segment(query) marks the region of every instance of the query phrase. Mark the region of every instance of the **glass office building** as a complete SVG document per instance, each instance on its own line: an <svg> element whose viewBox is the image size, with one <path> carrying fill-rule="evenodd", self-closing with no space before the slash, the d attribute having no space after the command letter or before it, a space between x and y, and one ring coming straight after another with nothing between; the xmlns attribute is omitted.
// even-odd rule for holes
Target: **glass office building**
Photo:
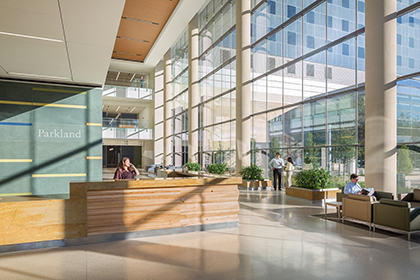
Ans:
<svg viewBox="0 0 420 280"><path fill-rule="evenodd" d="M265 177L270 178L268 163L278 151L284 159L289 156L296 160L301 154L304 166L328 168L333 175L346 177L351 173L365 174L365 65L366 57L365 34L365 1L355 0L275 0L265 1L251 0L250 28L249 37L250 54L249 81L251 89L248 118L250 122L249 147L250 162L261 166L265 171ZM230 171L235 172L237 131L236 98L236 56L238 52L236 45L236 1L211 0L198 14L199 50L198 82L199 86L198 115L188 116L188 28L173 48L171 53L173 72L172 142L173 146L173 165L182 165L188 161L188 119L198 118L198 151L197 160L203 168L212 163L226 163ZM420 125L420 84L418 80L420 68L420 19L418 1L398 0L396 4L396 49L397 127L397 165L398 193L420 185L420 159L419 155Z"/></svg>

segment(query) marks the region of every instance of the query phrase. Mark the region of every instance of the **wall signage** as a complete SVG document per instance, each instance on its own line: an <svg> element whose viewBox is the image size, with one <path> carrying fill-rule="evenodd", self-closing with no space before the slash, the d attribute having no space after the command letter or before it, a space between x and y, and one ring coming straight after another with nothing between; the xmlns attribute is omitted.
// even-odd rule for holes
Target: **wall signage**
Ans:
<svg viewBox="0 0 420 280"><path fill-rule="evenodd" d="M75 131L67 131L62 129L46 130L42 129L38 129L38 131L37 136L41 138L81 138L82 136L81 130Z"/></svg>

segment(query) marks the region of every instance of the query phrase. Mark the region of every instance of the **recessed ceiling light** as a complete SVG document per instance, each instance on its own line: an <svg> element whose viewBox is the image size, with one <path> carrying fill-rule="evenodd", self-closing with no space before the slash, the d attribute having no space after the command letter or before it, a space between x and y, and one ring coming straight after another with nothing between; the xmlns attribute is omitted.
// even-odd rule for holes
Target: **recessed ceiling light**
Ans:
<svg viewBox="0 0 420 280"><path fill-rule="evenodd" d="M39 78L43 78L59 80L71 80L70 78L66 77L53 76L43 75L34 74L24 73L12 72L8 72L9 75L14 76L28 77Z"/></svg>
<svg viewBox="0 0 420 280"><path fill-rule="evenodd" d="M118 73L115 80L118 80L120 73L119 71Z"/></svg>
<svg viewBox="0 0 420 280"><path fill-rule="evenodd" d="M116 112L120 109L120 106L118 106L118 109L117 107Z"/></svg>
<svg viewBox="0 0 420 280"><path fill-rule="evenodd" d="M137 107L133 107L130 111L130 114L135 108Z"/></svg>
<svg viewBox="0 0 420 280"><path fill-rule="evenodd" d="M5 35L20 37L34 39L49 41L55 42L59 42L61 43L65 41L61 40L53 39L49 38L41 37L27 35L14 33L2 32L0 30L0 34Z"/></svg>
<svg viewBox="0 0 420 280"><path fill-rule="evenodd" d="M130 83L132 81L136 74L134 73L130 80Z"/></svg>

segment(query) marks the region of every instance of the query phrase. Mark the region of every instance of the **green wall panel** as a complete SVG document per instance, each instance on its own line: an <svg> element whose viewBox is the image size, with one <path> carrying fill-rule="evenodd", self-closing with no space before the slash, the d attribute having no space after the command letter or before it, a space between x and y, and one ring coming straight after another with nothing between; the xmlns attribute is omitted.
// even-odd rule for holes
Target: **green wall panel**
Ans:
<svg viewBox="0 0 420 280"><path fill-rule="evenodd" d="M93 89L23 83L5 82L0 82L0 167L2 171L0 175L0 196L10 194L20 193L47 194L68 194L69 181L102 180L102 165L100 159L88 159L87 156L102 157L102 127L88 126L87 123L102 123L102 91L98 89ZM31 162L15 162L19 159L31 160ZM73 177L75 175L86 174L85 176Z"/></svg>
<svg viewBox="0 0 420 280"><path fill-rule="evenodd" d="M3 194L25 194L32 193L32 177L30 174L24 175L19 174L21 175L17 176L12 176L8 175L7 177L0 177L0 195Z"/></svg>
<svg viewBox="0 0 420 280"><path fill-rule="evenodd" d="M23 105L22 105L0 104L0 121L14 122L21 123L31 123L32 121L32 112L33 106ZM7 102L9 100L5 100L1 97L0 96L0 100L3 101Z"/></svg>
<svg viewBox="0 0 420 280"><path fill-rule="evenodd" d="M58 124L76 124L80 125L81 124L86 125L86 113L87 109L66 108L50 107L37 107L33 112L33 119L34 123Z"/></svg>
<svg viewBox="0 0 420 280"><path fill-rule="evenodd" d="M1 141L20 141L18 142L31 141L32 139L32 126L7 125L0 125L0 137Z"/></svg>
<svg viewBox="0 0 420 280"><path fill-rule="evenodd" d="M85 181L86 178L68 177L52 177L50 178L33 178L33 188L32 193L35 195L59 194L69 194L69 182L76 182Z"/></svg>
<svg viewBox="0 0 420 280"><path fill-rule="evenodd" d="M0 141L0 159L32 159L32 151L33 151L31 147L32 142L30 141L26 141L16 140L18 141L10 140L2 141L4 140ZM0 134L1 139L2 137L6 138L6 135ZM10 135L7 135L7 138L10 138Z"/></svg>

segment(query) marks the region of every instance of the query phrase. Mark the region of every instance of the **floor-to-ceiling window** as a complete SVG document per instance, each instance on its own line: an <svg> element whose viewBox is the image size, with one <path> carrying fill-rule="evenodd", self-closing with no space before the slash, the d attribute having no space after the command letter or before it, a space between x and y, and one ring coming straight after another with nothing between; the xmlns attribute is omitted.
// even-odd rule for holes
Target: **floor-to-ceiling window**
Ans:
<svg viewBox="0 0 420 280"><path fill-rule="evenodd" d="M397 9L400 14L397 20L397 73L398 77L397 84L397 152L397 189L398 193L404 193L420 187L420 71L420 23L420 10L413 4L419 1L405 0L397 0Z"/></svg>
<svg viewBox="0 0 420 280"><path fill-rule="evenodd" d="M269 177L268 161L279 151L283 158L291 157L296 162L301 155L302 169L317 167L327 168L336 176L342 176L363 169L362 161L357 160L364 150L359 147L362 142L358 137L363 126L358 125L359 100L363 98L364 66L364 1L349 0L347 1L337 0L315 1L297 0L272 0L268 1L253 1L251 34L252 48L252 89L253 95L251 149L251 161L265 168L265 177Z"/></svg>
<svg viewBox="0 0 420 280"><path fill-rule="evenodd" d="M212 163L225 163L231 172L235 165L235 73L236 69L235 64L235 1L219 0L214 0L209 2L199 14L199 92L200 96L199 109L199 160L203 168Z"/></svg>
<svg viewBox="0 0 420 280"><path fill-rule="evenodd" d="M172 77L172 133L173 152L172 150L173 165L178 167L181 166L187 162L188 154L188 77L188 34L185 30L171 49L171 55L172 67L171 71Z"/></svg>
<svg viewBox="0 0 420 280"><path fill-rule="evenodd" d="M251 162L263 167L265 177L269 178L268 161L279 151L283 158L292 157L295 163L302 159L301 169L320 167L329 169L339 185L343 185L350 173L364 174L365 162L365 39L364 24L365 0L251 0L251 77L252 95L250 148ZM235 114L236 110L235 85L235 1L212 0L199 12L199 143L200 163L204 168L211 163L225 162L233 170L235 158ZM398 179L398 192L406 191L420 184L420 93L420 40L418 1L408 0L396 0L397 8L397 105ZM180 39L173 51L173 95L174 157L186 158L187 116L187 48L186 39Z"/></svg>

